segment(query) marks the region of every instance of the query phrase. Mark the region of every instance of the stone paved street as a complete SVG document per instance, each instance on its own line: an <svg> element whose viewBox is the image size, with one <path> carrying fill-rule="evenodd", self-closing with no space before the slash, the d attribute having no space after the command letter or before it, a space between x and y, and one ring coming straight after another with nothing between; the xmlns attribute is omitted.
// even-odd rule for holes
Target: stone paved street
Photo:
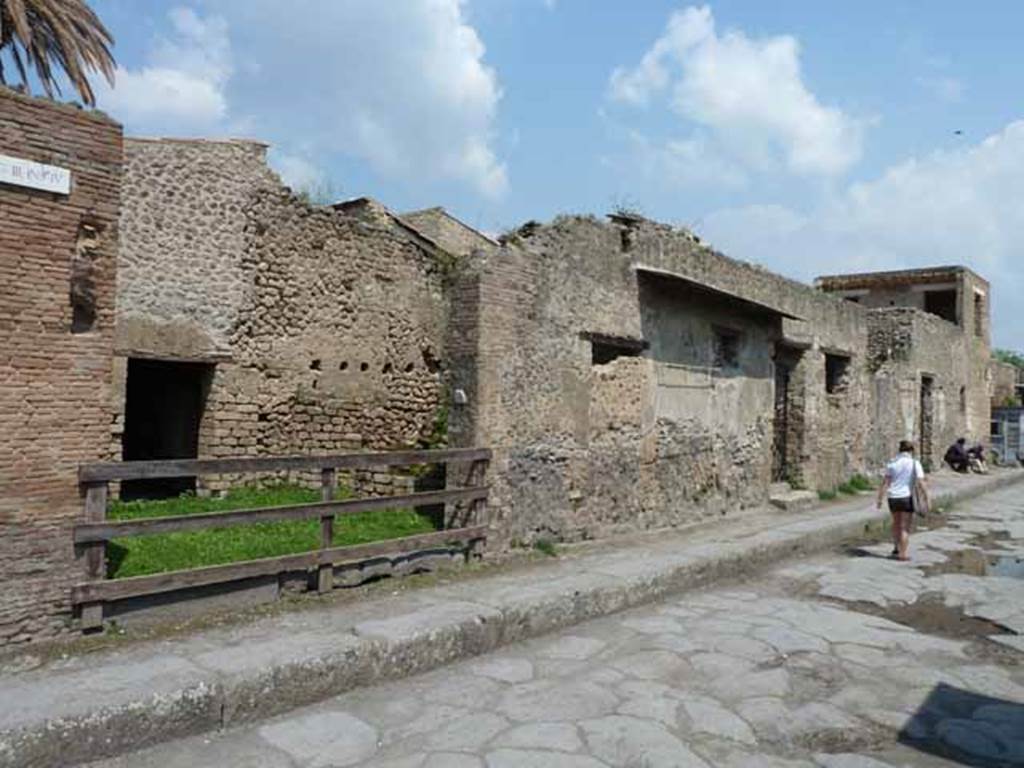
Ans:
<svg viewBox="0 0 1024 768"><path fill-rule="evenodd" d="M889 544L845 547L812 560L786 563L752 581L688 594L641 609L615 615L413 678L359 690L269 721L214 736L179 741L96 765L174 768L188 766L367 766L399 768L576 768L632 766L798 767L1024 765L1024 488L1014 487L967 502L929 521L930 528L913 536L911 564L887 560Z"/></svg>

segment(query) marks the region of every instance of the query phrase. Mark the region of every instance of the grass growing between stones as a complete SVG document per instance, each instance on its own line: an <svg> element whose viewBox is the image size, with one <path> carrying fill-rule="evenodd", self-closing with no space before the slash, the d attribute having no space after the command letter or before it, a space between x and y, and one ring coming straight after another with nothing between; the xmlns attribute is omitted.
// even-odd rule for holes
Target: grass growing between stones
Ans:
<svg viewBox="0 0 1024 768"><path fill-rule="evenodd" d="M318 548L320 541L320 521L314 520L274 522L112 540L108 547L108 578L124 578L168 571L304 552ZM244 487L231 490L223 498L208 498L186 495L171 499L151 501L113 502L108 511L108 520L122 520L192 514L308 503L320 500L320 492L292 485L280 485L263 488ZM335 518L333 546L347 546L435 531L431 518L412 509L404 508L339 516ZM346 489L339 489L338 499L349 495Z"/></svg>

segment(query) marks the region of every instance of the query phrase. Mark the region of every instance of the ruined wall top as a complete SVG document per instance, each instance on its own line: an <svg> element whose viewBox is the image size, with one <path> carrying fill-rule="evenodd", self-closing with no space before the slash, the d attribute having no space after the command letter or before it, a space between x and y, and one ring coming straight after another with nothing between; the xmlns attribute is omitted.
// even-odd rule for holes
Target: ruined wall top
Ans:
<svg viewBox="0 0 1024 768"><path fill-rule="evenodd" d="M489 249L498 246L494 240L456 218L440 206L427 209L400 214L401 220L412 226L421 233L436 242L452 255L467 255L476 249Z"/></svg>
<svg viewBox="0 0 1024 768"><path fill-rule="evenodd" d="M891 289L897 287L912 287L956 282L968 274L974 282L987 285L987 281L966 267L965 266L939 266L916 269L844 274L820 276L815 279L814 283L816 287L827 292L849 290Z"/></svg>

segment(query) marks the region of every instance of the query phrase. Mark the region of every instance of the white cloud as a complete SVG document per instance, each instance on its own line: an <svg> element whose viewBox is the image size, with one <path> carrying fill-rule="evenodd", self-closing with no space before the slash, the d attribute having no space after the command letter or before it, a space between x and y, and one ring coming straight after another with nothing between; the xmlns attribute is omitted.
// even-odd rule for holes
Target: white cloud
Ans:
<svg viewBox="0 0 1024 768"><path fill-rule="evenodd" d="M218 16L203 20L188 8L176 8L168 14L171 36L156 39L147 57L147 65L137 69L117 67L113 89L103 80L97 80L98 105L135 129L161 132L198 130L214 127L228 116L228 103L223 89L232 73L230 45L226 21Z"/></svg>
<svg viewBox="0 0 1024 768"><path fill-rule="evenodd" d="M832 176L845 172L861 157L863 124L833 107L824 106L806 86L801 75L798 40L788 35L755 40L736 30L718 34L711 10L706 6L672 13L665 31L632 69L616 68L610 77L609 94L613 100L639 107L656 104L667 107L688 125L702 130L708 154L728 158L752 171L767 172L783 168L797 175Z"/></svg>
<svg viewBox="0 0 1024 768"><path fill-rule="evenodd" d="M303 156L272 150L269 159L271 165L280 177L283 183L295 190L307 190L325 184L327 180L324 170Z"/></svg>
<svg viewBox="0 0 1024 768"><path fill-rule="evenodd" d="M801 212L778 206L756 206L719 211L705 217L701 232L719 247L735 256L759 261L805 280L822 273L958 264L968 265L992 283L996 342L1024 350L1024 325L1017 320L1024 315L1024 270L1021 266L1020 241L1024 226L1024 120L1020 120L972 147L934 154L895 165L875 180L851 185L838 196L809 211Z"/></svg>
<svg viewBox="0 0 1024 768"><path fill-rule="evenodd" d="M185 8L171 12L172 35L156 40L144 68L121 72L118 87L102 102L132 130L167 126L167 130L221 134L247 130L278 145L284 156L328 158L335 153L364 160L378 173L415 184L442 181L464 183L487 197L499 198L508 186L506 167L494 148L494 133L501 93L496 73L484 62L485 46L464 15L464 0L406 0L399 2L360 0L326 3L316 0L293 0L285 5L275 0L207 0L211 14L204 18ZM286 173L299 170L293 161Z"/></svg>

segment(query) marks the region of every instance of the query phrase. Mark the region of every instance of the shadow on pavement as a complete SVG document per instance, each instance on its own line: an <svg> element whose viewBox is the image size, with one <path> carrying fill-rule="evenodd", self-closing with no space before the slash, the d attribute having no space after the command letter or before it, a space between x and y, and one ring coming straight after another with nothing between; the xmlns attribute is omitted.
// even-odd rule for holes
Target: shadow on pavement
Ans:
<svg viewBox="0 0 1024 768"><path fill-rule="evenodd" d="M967 766L978 768L998 768L1024 765L1024 703L990 697L940 683L929 694L923 703L898 734L898 741L905 746Z"/></svg>

